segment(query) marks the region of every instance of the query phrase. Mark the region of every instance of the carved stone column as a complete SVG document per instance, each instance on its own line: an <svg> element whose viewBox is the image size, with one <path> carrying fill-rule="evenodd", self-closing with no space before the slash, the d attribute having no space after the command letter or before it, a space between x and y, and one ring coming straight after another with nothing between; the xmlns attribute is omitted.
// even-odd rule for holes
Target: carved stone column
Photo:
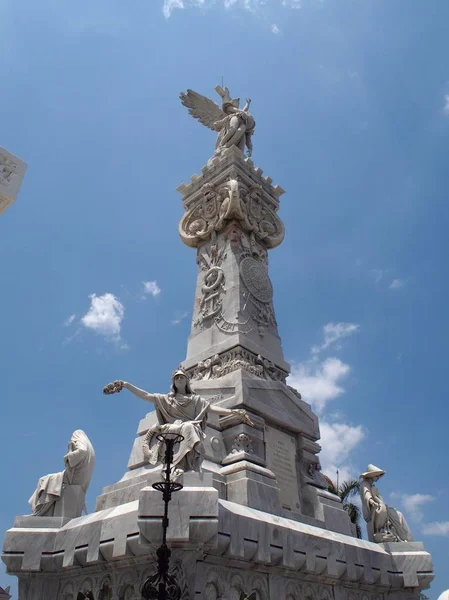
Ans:
<svg viewBox="0 0 449 600"><path fill-rule="evenodd" d="M245 159L238 149L232 147L210 161L199 177L194 176L189 184L182 185L177 189L182 193L185 212L179 227L180 236L184 243L197 249L198 276L192 326L184 367L190 371L193 380L214 379L241 368L257 377L284 382L290 367L284 360L273 305L273 289L268 272L268 250L280 244L284 236L284 226L277 215L279 196L284 192L279 186L273 187L270 178L262 176L262 171L255 168L251 160Z"/></svg>

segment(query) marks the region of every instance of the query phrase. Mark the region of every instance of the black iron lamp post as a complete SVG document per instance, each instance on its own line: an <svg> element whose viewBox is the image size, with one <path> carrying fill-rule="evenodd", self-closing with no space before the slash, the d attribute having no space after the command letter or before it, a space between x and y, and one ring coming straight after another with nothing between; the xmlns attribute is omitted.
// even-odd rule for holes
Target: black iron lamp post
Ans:
<svg viewBox="0 0 449 600"><path fill-rule="evenodd" d="M174 433L162 433L157 436L157 439L165 443L165 468L162 472L165 476L165 480L152 485L153 488L163 494L164 508L164 514L162 522L163 532L163 536L162 545L156 550L157 558L158 568L156 573L147 578L142 587L142 598L145 600L179 600L181 595L181 590L174 577L169 572L169 564L171 552L166 543L167 531L169 523L168 514L168 505L172 497L172 493L180 491L183 487L180 483L171 481L171 472L175 445L184 440L182 435Z"/></svg>

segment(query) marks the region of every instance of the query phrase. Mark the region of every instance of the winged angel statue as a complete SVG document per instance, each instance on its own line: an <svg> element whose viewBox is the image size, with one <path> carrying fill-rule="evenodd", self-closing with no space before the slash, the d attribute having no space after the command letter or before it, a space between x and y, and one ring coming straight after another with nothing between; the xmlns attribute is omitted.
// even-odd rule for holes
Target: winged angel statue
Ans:
<svg viewBox="0 0 449 600"><path fill-rule="evenodd" d="M251 100L247 99L243 109L239 109L240 98L231 98L228 87L216 86L215 90L222 97L222 104L221 108L212 100L198 93L188 89L186 93L180 93L181 103L188 108L190 114L204 125L218 132L215 155L219 155L223 149L236 145L243 153L246 145L248 158L252 153L252 143L251 138L255 128L255 122L249 110Z"/></svg>

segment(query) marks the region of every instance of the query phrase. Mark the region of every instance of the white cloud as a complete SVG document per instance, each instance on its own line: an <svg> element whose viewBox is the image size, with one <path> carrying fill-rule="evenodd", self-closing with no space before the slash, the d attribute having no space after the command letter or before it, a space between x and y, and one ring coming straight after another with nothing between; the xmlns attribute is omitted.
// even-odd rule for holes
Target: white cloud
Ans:
<svg viewBox="0 0 449 600"><path fill-rule="evenodd" d="M81 323L87 328L116 341L120 340L121 325L124 317L124 307L117 297L110 293L99 296L92 294L89 296L91 303L89 310L81 319Z"/></svg>
<svg viewBox="0 0 449 600"><path fill-rule="evenodd" d="M433 495L420 493L410 494L394 492L391 494L391 498L399 500L404 509L406 518L409 517L413 521L417 523L422 522L424 518L424 515L422 511L422 507L435 499Z"/></svg>
<svg viewBox="0 0 449 600"><path fill-rule="evenodd" d="M389 289L396 290L398 290L405 286L405 281L401 279L395 279L390 283L389 288Z"/></svg>
<svg viewBox="0 0 449 600"><path fill-rule="evenodd" d="M170 18L171 15L175 9L183 9L193 7L202 8L211 7L217 4L217 0L164 0L162 11L166 19ZM238 8L245 10L254 14L262 12L268 0L223 0L223 6L228 10ZM287 8L296 9L301 8L302 4L301 0L282 0L282 5Z"/></svg>
<svg viewBox="0 0 449 600"><path fill-rule="evenodd" d="M342 338L353 334L359 331L359 325L354 323L329 323L323 327L324 341L322 345L311 349L311 358L306 362L293 364L291 374L288 379L287 383L300 391L304 400L310 403L320 416L321 446L320 460L323 470L332 480L336 481L336 471L339 470L339 482L358 477L357 472L351 461L351 454L358 445L365 439L367 433L363 425L356 425L346 422L345 416L338 411L324 413L328 402L334 400L344 393L342 382L350 373L351 367L336 357L332 357L319 361L318 354Z"/></svg>
<svg viewBox="0 0 449 600"><path fill-rule="evenodd" d="M366 436L366 430L360 425L355 426L347 423L339 422L329 422L323 419L320 423L321 438L320 443L322 449L320 456L320 461L324 472L334 481L336 478L336 471L339 470L339 481L341 482L358 476L349 460L351 452L357 447Z"/></svg>
<svg viewBox="0 0 449 600"><path fill-rule="evenodd" d="M277 24L272 24L271 29L272 33L276 35L278 35L280 33L280 29Z"/></svg>
<svg viewBox="0 0 449 600"><path fill-rule="evenodd" d="M163 8L162 10L165 18L168 19L171 15L172 13L175 8L184 9L184 1L182 0L164 0Z"/></svg>
<svg viewBox="0 0 449 600"><path fill-rule="evenodd" d="M300 9L302 6L302 0L282 0L282 4L284 7L296 9Z"/></svg>
<svg viewBox="0 0 449 600"><path fill-rule="evenodd" d="M70 326L73 322L75 320L76 316L75 314L71 314L64 322L63 325L66 327Z"/></svg>
<svg viewBox="0 0 449 600"><path fill-rule="evenodd" d="M189 314L187 311L185 312L178 312L175 314L175 318L171 321L171 325L173 325L175 326L180 324Z"/></svg>
<svg viewBox="0 0 449 600"><path fill-rule="evenodd" d="M449 115L449 94L446 94L444 98L445 104L443 109L445 114L448 115Z"/></svg>
<svg viewBox="0 0 449 600"><path fill-rule="evenodd" d="M348 336L359 331L360 328L358 324L350 323L328 323L323 327L324 337L324 341L322 345L312 347L312 353L317 354L326 349L340 339Z"/></svg>
<svg viewBox="0 0 449 600"><path fill-rule="evenodd" d="M449 536L449 520L444 522L434 522L425 524L421 528L422 533L426 535Z"/></svg>
<svg viewBox="0 0 449 600"><path fill-rule="evenodd" d="M371 269L371 274L376 284L380 282L380 281L383 277L384 273L383 270L379 269Z"/></svg>
<svg viewBox="0 0 449 600"><path fill-rule="evenodd" d="M154 297L158 296L161 292L161 290L159 286L156 281L148 281L146 282L142 282L144 286L144 295L150 295Z"/></svg>
<svg viewBox="0 0 449 600"><path fill-rule="evenodd" d="M305 363L301 363L292 366L291 374L288 379L288 384L299 390L305 401L310 403L316 409L318 413L322 412L328 402L340 396L344 391L340 384L341 380L345 378L350 371L350 366L339 359L335 358L329 358L321 362L311 361Z"/></svg>

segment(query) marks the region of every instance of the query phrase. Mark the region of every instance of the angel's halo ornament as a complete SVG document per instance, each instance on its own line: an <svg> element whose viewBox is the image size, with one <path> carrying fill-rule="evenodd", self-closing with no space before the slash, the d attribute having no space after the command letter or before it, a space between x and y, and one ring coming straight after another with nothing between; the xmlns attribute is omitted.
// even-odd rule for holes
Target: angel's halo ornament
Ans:
<svg viewBox="0 0 449 600"><path fill-rule="evenodd" d="M186 93L180 93L181 103L188 108L190 114L204 125L218 132L215 155L219 155L223 149L236 145L243 153L246 146L248 158L252 153L252 144L251 137L255 129L255 122L249 110L251 100L247 99L243 109L239 108L240 99L232 98L227 87L216 86L216 90L223 100L221 108L212 100L192 90L188 89Z"/></svg>

